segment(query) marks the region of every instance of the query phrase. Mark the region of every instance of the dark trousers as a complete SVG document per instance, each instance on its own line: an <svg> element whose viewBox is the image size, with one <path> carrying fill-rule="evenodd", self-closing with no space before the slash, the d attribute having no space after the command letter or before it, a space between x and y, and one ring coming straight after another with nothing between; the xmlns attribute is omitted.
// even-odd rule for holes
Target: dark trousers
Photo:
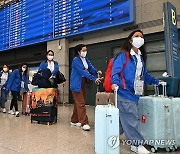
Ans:
<svg viewBox="0 0 180 154"><path fill-rule="evenodd" d="M5 108L5 104L6 102L7 96L9 92L8 90L2 88L1 91L1 105L0 103L1 108Z"/></svg>
<svg viewBox="0 0 180 154"><path fill-rule="evenodd" d="M18 106L17 102L18 98L18 92L14 91L11 91L12 95L11 105L10 106L10 110L12 110L14 106L16 112L17 110L18 112Z"/></svg>
<svg viewBox="0 0 180 154"><path fill-rule="evenodd" d="M71 118L71 122L75 123L80 122L82 127L83 125L88 124L88 118L86 113L85 100L85 78L83 78L82 83L81 91L79 92L72 91L73 97L75 101L73 113Z"/></svg>

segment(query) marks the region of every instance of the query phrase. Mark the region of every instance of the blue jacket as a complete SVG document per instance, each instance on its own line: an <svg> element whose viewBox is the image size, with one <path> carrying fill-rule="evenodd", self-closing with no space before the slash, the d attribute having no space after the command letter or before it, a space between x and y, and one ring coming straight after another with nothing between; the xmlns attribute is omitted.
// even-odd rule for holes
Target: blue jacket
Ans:
<svg viewBox="0 0 180 154"><path fill-rule="evenodd" d="M123 74L125 81L126 85L126 89L123 88L122 81L120 75L120 73L126 61L126 56L125 52L118 54L114 59L113 64L111 82L112 80L112 84L116 84L119 86L118 95L119 95L124 98L135 102L138 102L140 96L139 95L135 95L134 87L134 83L136 70L137 60L136 56L133 56L133 60L129 59L128 63L127 63L126 67L123 72ZM148 84L149 85L154 84L158 84L159 82L159 80L151 76L147 71L145 67L143 67L143 71L142 74L144 78L144 84ZM142 61L142 62L144 66L144 62L142 58L141 57Z"/></svg>
<svg viewBox="0 0 180 154"><path fill-rule="evenodd" d="M10 77L10 73L8 73L8 78L4 85L2 85L2 87L6 87L7 84ZM0 72L0 78L2 76L3 72Z"/></svg>
<svg viewBox="0 0 180 154"><path fill-rule="evenodd" d="M94 68L91 63L87 58L85 58L88 65L88 71L86 71L82 62L82 61L79 56L78 56L74 58L72 62L72 69L70 79L70 88L71 90L76 92L80 92L81 90L82 77L85 77L91 80L95 81L96 79L96 77L91 74L97 74L97 69Z"/></svg>
<svg viewBox="0 0 180 154"><path fill-rule="evenodd" d="M59 68L58 62L54 61L54 69L52 73L52 74L56 76L57 72L58 74ZM46 69L48 66L48 62L47 61L43 61L43 63L42 61L39 67L39 70Z"/></svg>
<svg viewBox="0 0 180 154"><path fill-rule="evenodd" d="M21 88L21 80L20 73L18 69L15 69L11 74L11 75L8 81L7 80L6 88L9 90L13 91L20 92ZM26 91L29 91L28 86L28 79L27 75L23 74L22 77L22 78L24 82L24 87Z"/></svg>

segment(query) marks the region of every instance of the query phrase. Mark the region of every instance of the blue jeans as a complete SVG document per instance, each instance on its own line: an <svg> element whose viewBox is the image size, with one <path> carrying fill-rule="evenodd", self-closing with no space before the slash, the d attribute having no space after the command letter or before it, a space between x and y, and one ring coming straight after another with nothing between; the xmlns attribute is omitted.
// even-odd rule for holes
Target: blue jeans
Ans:
<svg viewBox="0 0 180 154"><path fill-rule="evenodd" d="M139 134L138 127L139 121L138 116L137 103L123 98L118 95L118 103L117 105L119 110L120 116L119 122L120 124L120 134L125 133L126 139L130 141L134 145L138 145L140 144L135 141L138 141L143 142L144 140L144 139L140 133Z"/></svg>
<svg viewBox="0 0 180 154"><path fill-rule="evenodd" d="M8 90L1 88L1 105L0 103L1 108L5 108L5 103L7 99L7 96L9 92Z"/></svg>

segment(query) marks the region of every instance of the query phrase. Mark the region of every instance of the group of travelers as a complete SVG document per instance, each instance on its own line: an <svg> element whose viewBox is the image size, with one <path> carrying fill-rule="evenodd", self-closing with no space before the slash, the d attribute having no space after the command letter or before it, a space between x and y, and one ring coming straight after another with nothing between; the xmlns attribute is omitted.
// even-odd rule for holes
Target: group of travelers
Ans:
<svg viewBox="0 0 180 154"><path fill-rule="evenodd" d="M7 64L4 65L1 73L0 74L0 91L1 89L0 110L4 113L6 113L5 102L6 104L8 93L11 92L12 97L8 113L17 117L19 117L18 103L18 99L19 95L21 95L29 91L28 84L30 83L28 79L28 68L27 64L23 63L24 64L21 64L19 68L14 70L12 73L10 73L9 68ZM53 60L54 58L54 52L51 50L49 50L46 54L46 56L47 60L40 63L39 70L41 70L47 68L51 71L52 75L51 77L57 76L56 75L59 70L59 66L57 62Z"/></svg>
<svg viewBox="0 0 180 154"><path fill-rule="evenodd" d="M146 51L144 47L144 38L142 30L135 30L128 36L126 41L121 51L115 56L113 60L112 75L111 74L112 90L118 87L118 102L117 106L119 109L120 117L119 121L120 127L120 134L125 133L127 140L144 140L142 136L138 130L138 117L137 106L140 95L143 93L143 88L144 84L158 84L159 80L151 76L147 71L145 67L146 57ZM102 81L100 77L99 79L98 74L102 76L102 71L95 68L87 57L87 46L83 44L80 44L75 47L75 56L72 62L72 68L70 78L70 89L72 92L73 97L75 101L73 112L71 118L70 124L74 126L80 127L86 131L90 130L88 118L85 105L85 90L87 81L90 80L99 85ZM19 93L29 91L28 86L28 67L26 64L22 64L19 69L15 69L10 75L8 65L4 65L2 71L0 75L1 83L0 82L1 90L1 100L0 105L3 113L6 113L5 104L8 92L11 91L12 97L9 113L14 115L19 116L17 100ZM51 50L49 50L46 55L47 59L40 64L39 70L49 68L51 72L54 78L59 70L59 66L57 62L53 60L54 58L54 52ZM141 153L150 153L143 145L135 145L131 145L131 150L135 152ZM123 69L123 82L120 73ZM125 69L123 68L126 61L127 63ZM129 56L129 60L127 62L127 54ZM16 112L12 111L14 106L15 111Z"/></svg>

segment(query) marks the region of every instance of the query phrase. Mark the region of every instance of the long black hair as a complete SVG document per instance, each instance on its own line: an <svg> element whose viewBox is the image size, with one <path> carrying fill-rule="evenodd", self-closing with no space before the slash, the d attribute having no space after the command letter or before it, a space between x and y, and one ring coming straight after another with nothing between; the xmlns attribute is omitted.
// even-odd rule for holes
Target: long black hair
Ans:
<svg viewBox="0 0 180 154"><path fill-rule="evenodd" d="M120 52L125 51L130 53L131 47L132 49L132 44L130 43L130 39L131 40L133 35L137 32L138 32L142 33L143 36L143 33L141 30L135 30L131 32L127 38L124 45L123 44L122 51ZM147 56L146 51L144 45L139 48L139 49L141 52L144 62L146 62Z"/></svg>
<svg viewBox="0 0 180 154"><path fill-rule="evenodd" d="M85 47L87 46L83 44L78 44L80 45L76 45L74 49L75 53L75 57L76 56L80 55L77 53L80 52L84 46Z"/></svg>
<svg viewBox="0 0 180 154"><path fill-rule="evenodd" d="M28 71L28 67L26 63L22 63L19 67L18 69L21 75L23 71L22 70L22 66L25 65L27 66L26 71L25 69L24 74L26 74L27 76Z"/></svg>
<svg viewBox="0 0 180 154"><path fill-rule="evenodd" d="M9 73L9 66L6 64L4 64L3 67L6 66L8 70L7 72ZM3 71L4 73L4 70Z"/></svg>
<svg viewBox="0 0 180 154"><path fill-rule="evenodd" d="M52 52L54 57L54 51L52 50L48 50L46 54L46 56L50 53L48 52Z"/></svg>

